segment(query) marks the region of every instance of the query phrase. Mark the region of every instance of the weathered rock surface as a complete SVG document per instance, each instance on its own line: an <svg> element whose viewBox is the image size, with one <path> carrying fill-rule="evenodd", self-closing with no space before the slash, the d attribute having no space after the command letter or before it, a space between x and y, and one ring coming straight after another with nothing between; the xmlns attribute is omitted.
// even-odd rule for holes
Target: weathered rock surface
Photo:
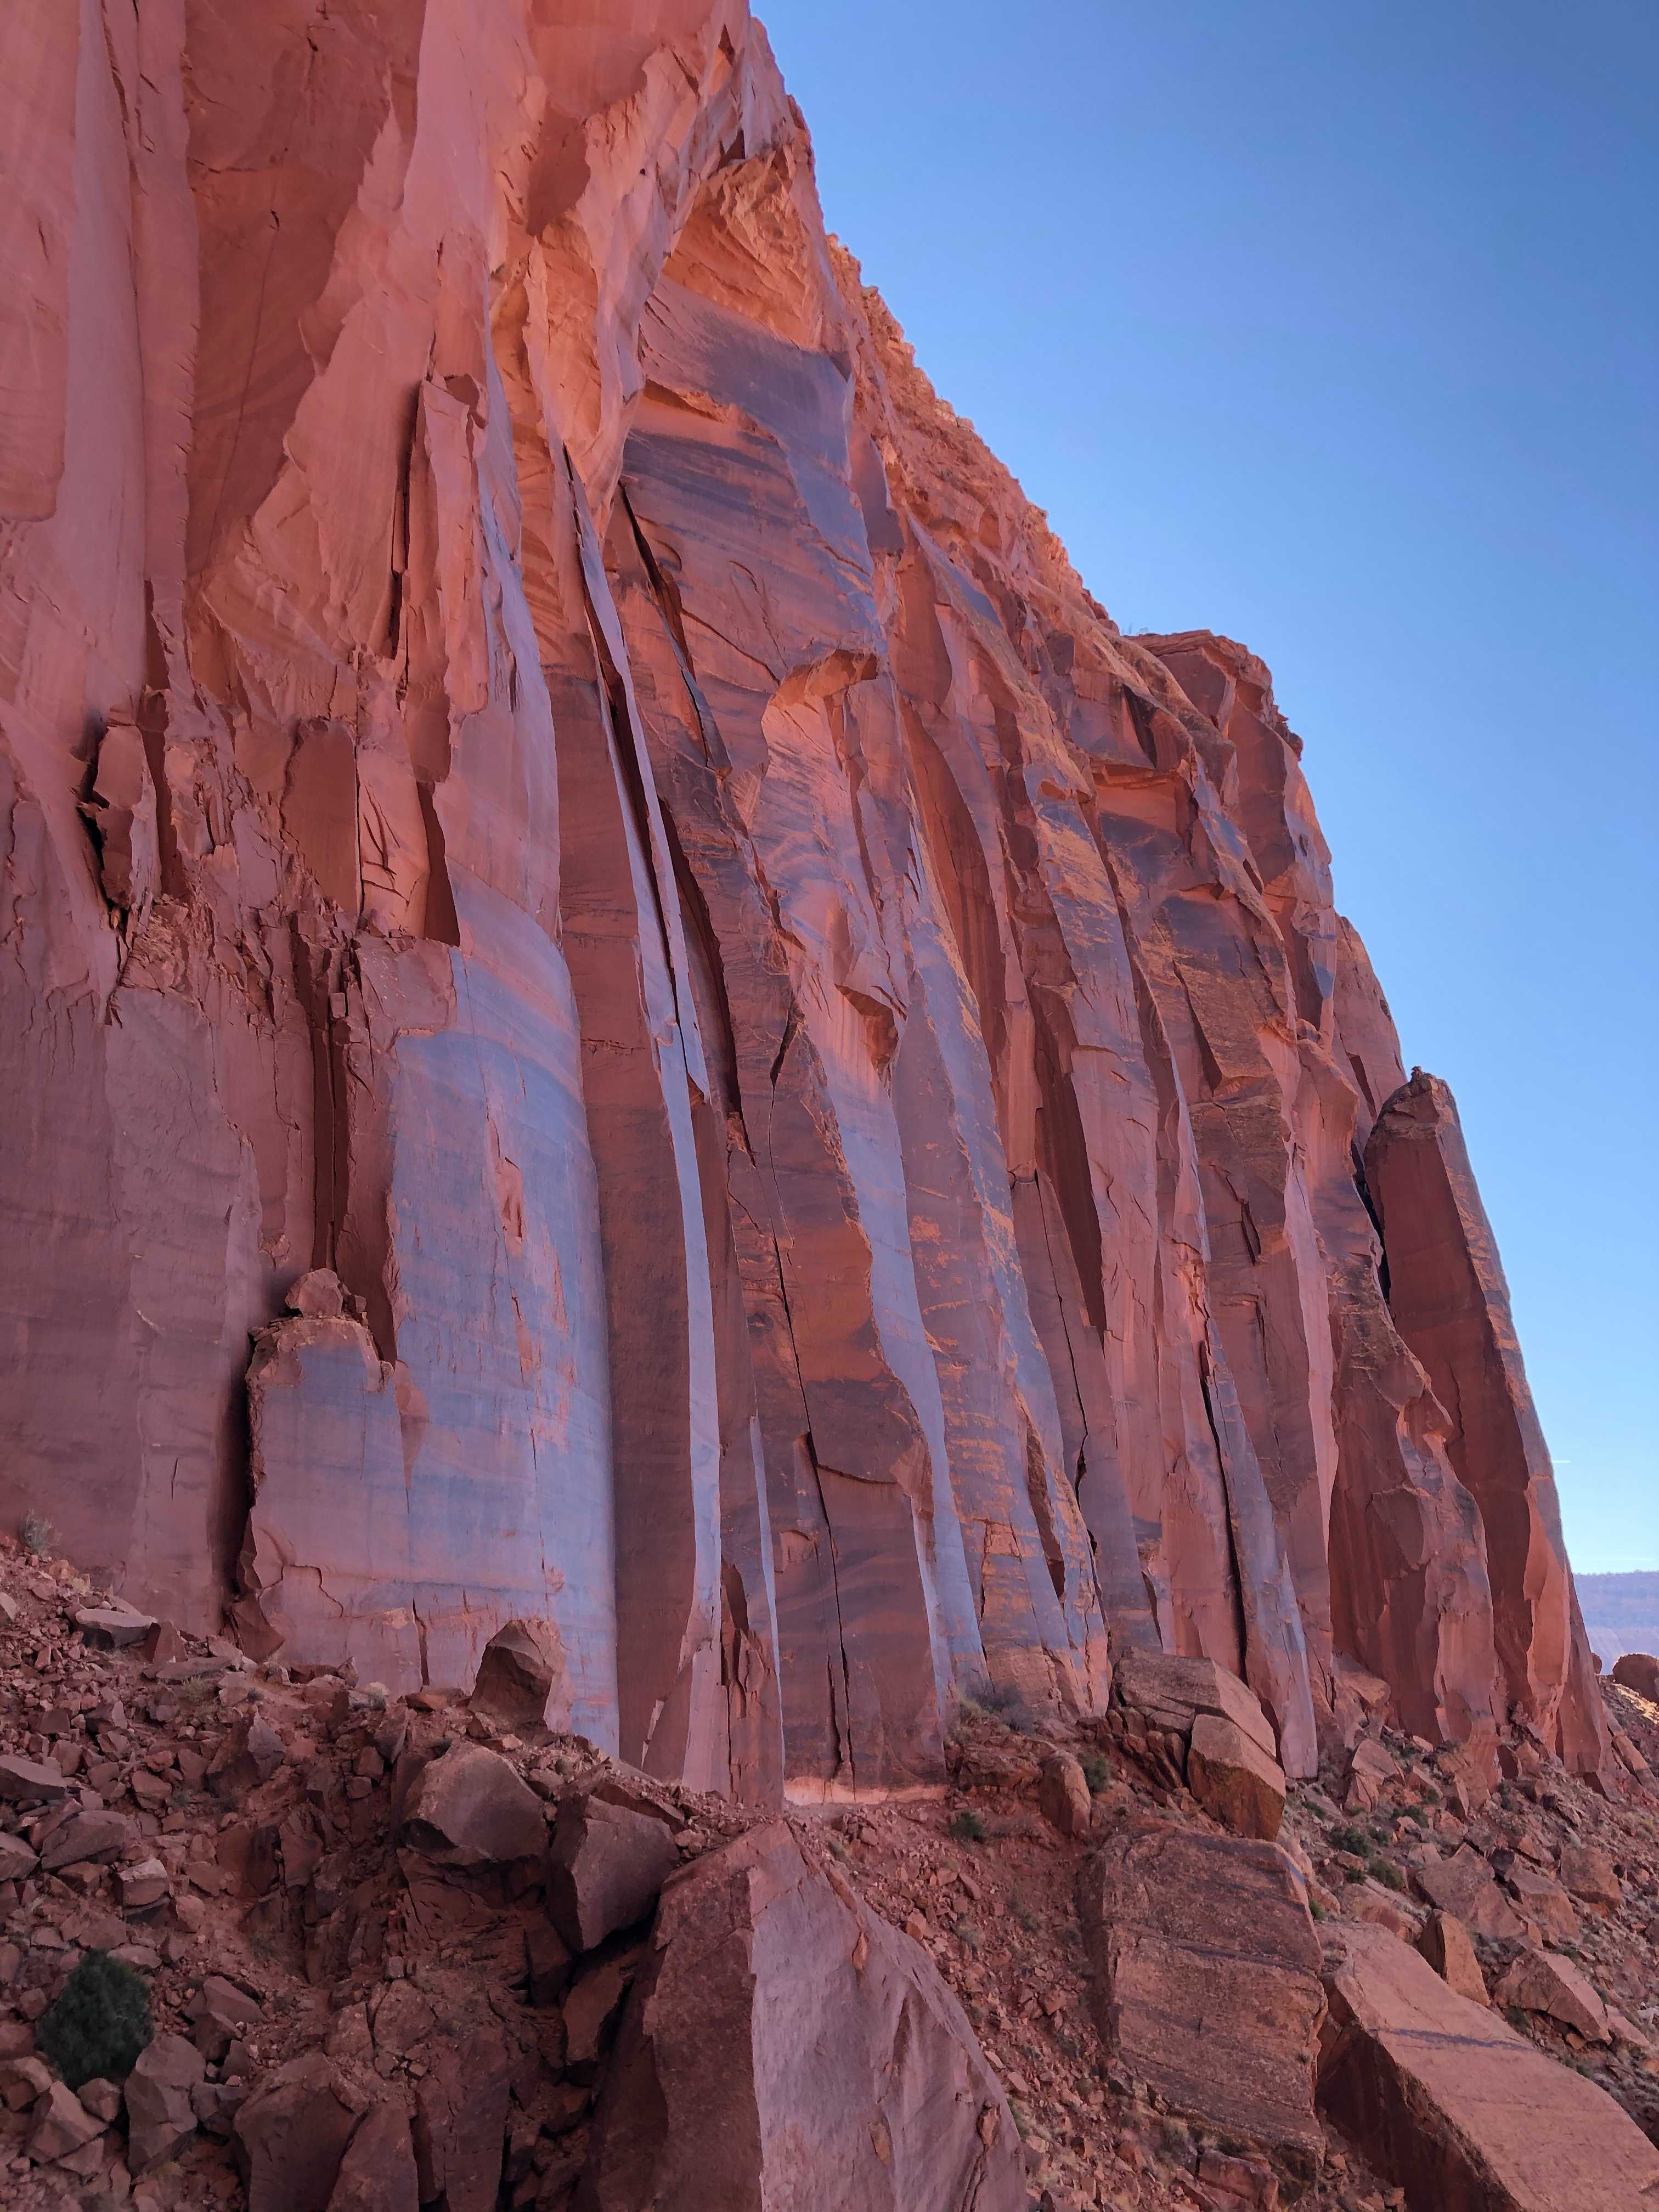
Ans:
<svg viewBox="0 0 1659 2212"><path fill-rule="evenodd" d="M1006 471L927 384L884 306L823 231L805 128L741 0L672 0L598 19L538 0L398 0L330 12L209 0L110 14L27 0L11 33L0 254L0 1067L11 1115L0 1166L7 1359L0 1364L0 1520L45 1501L76 1561L176 1632L234 1625L247 1650L405 1688L467 1681L506 1623L537 1624L547 1721L659 1775L770 1803L938 1783L954 1692L981 1683L1062 1714L1099 1711L1115 1650L1209 1661L1250 1686L1291 1777L1352 1728L1344 1667L1381 1680L1410 1729L1481 1749L1516 1701L1582 1765L1602 1758L1549 1487L1490 1244L1443 1090L1405 1082L1388 1006L1333 894L1300 756L1259 660L1209 633L1124 637ZM1353 1158L1365 1140L1391 1285Z"/></svg>
<svg viewBox="0 0 1659 2212"><path fill-rule="evenodd" d="M678 2212L780 2212L807 2204L833 2212L1024 2212L1024 2162L1012 2116L960 2007L921 1948L809 1867L786 1826L769 1823L687 1869L669 1886L632 1996L599 2114L588 2190L596 2212L638 2212L672 2203Z"/></svg>
<svg viewBox="0 0 1659 2212"><path fill-rule="evenodd" d="M1413 1950L1381 1929L1345 1923L1329 1934L1325 1969L1330 2007L1321 2061L1320 2102L1420 2212L1634 2212L1659 2193L1659 2152L1607 2093L1542 2054L1510 2029L1495 2012L1458 1996Z"/></svg>
<svg viewBox="0 0 1659 2212"><path fill-rule="evenodd" d="M1455 1915L1439 1910L1431 1914L1416 1944L1422 1955L1456 1995L1475 2003L1485 2004L1489 2001L1486 1981L1468 1929Z"/></svg>
<svg viewBox="0 0 1659 2212"><path fill-rule="evenodd" d="M1391 1315L1452 1421L1447 1445L1453 1466L1480 1507L1492 1591L1495 1642L1505 1698L1572 1767L1592 1771L1607 1764L1607 1726L1565 1547L1553 1469L1525 1375L1500 1260L1474 1176L1453 1099L1445 1084L1419 1071L1386 1104L1365 1146L1365 1179L1382 1227Z"/></svg>
<svg viewBox="0 0 1659 2212"><path fill-rule="evenodd" d="M1659 1705L1659 1658L1645 1653L1626 1653L1614 1661L1612 1671L1613 1680L1635 1691L1650 1703Z"/></svg>
<svg viewBox="0 0 1659 2212"><path fill-rule="evenodd" d="M1314 2112L1314 2072L1323 2004L1319 1949L1302 1879L1285 1856L1271 1844L1216 1838L1148 1820L1109 1840L1079 1872L1078 1904L1093 1977L1093 2004L1103 2039L1127 2070L1146 2080L1176 2111L1316 2165L1323 2145Z"/></svg>

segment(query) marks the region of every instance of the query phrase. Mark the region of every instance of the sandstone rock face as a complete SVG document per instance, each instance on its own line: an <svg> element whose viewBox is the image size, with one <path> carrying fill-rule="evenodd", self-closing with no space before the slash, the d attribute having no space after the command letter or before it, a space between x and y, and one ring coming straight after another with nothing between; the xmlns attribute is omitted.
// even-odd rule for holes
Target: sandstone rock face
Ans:
<svg viewBox="0 0 1659 2212"><path fill-rule="evenodd" d="M1249 1686L1288 1775L1313 1773L1322 1732L1352 1737L1354 1681L1380 1680L1406 1727L1485 1757L1511 1704L1583 1764L1601 1758L1552 1500L1491 1250L1443 1091L1407 1093L1388 1006L1332 890L1297 740L1253 655L1207 633L1125 638L1007 474L928 386L882 303L823 230L805 129L743 0L578 9L553 0L56 7L27 0L9 24L0 162L0 1057L5 1097L0 1520L45 1499L76 1562L178 1629L234 1627L248 1650L407 1687L466 1683L505 1623L537 1624L553 1726L647 1771L772 1804L936 1784L953 1698L979 1685L1083 1717L1103 1705L1114 1651L1207 1661ZM1353 1158L1366 1139L1389 1277Z"/></svg>
<svg viewBox="0 0 1659 2212"><path fill-rule="evenodd" d="M1328 1943L1325 1973L1331 2008L1320 2066L1320 2101L1385 2175L1404 2190L1409 2206L1483 2212L1632 2212L1659 2191L1659 2152L1607 2093L1549 2058L1510 2029L1493 2010L1458 1996L1415 1952L1382 1929L1344 1923Z"/></svg>
<svg viewBox="0 0 1659 2212"><path fill-rule="evenodd" d="M1525 1375L1501 1263L1474 1179L1451 1093L1438 1079L1418 1071L1386 1105L1365 1146L1365 1177L1382 1227L1391 1314L1452 1420L1447 1445L1454 1468L1477 1502L1485 1534L1501 1682L1505 1699L1572 1767L1591 1771L1607 1764L1606 1720L1565 1549L1552 1467Z"/></svg>
<svg viewBox="0 0 1659 2212"><path fill-rule="evenodd" d="M1023 2212L1028 2198L1022 2153L1012 2114L961 2008L921 1949L811 1870L785 1825L766 1824L688 1869L665 1890L647 1955L633 1990L600 2110L585 2199L600 2212L640 2212L672 2203L678 2212L787 2212L808 2205L831 2212Z"/></svg>
<svg viewBox="0 0 1659 2212"><path fill-rule="evenodd" d="M1105 1844L1079 1871L1077 1900L1092 1972L1094 2006L1103 2039L1129 2072L1147 2081L1176 2111L1316 2166L1323 2148L1313 2103L1314 2068L1323 2008L1319 1950L1302 1880L1286 1856L1272 1845L1200 1835L1170 1824L1146 1821Z"/></svg>

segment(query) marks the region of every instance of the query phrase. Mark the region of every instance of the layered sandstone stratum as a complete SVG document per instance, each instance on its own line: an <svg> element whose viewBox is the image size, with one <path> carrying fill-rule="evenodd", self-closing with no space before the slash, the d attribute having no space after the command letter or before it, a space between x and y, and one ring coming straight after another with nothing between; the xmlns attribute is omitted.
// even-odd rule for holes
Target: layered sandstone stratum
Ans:
<svg viewBox="0 0 1659 2212"><path fill-rule="evenodd" d="M232 1627L254 1659L354 1667L392 1691L471 1681L484 1643L509 1619L550 1623L557 1656L550 1722L659 1778L763 1804L873 1798L938 1785L954 1701L967 1691L1074 1720L1103 1711L1114 1665L1137 1650L1213 1659L1258 1693L1292 1778L1379 1711L1490 1777L1508 1731L1592 1775L1612 1759L1499 1265L1446 1089L1403 1068L1389 1010L1331 884L1295 738L1259 660L1221 637L1122 635L1008 474L927 384L886 309L823 228L804 124L743 1L317 0L11 0L0 35L0 1036L8 1129L0 1154L0 1509L48 1514L82 1570L191 1632Z"/></svg>

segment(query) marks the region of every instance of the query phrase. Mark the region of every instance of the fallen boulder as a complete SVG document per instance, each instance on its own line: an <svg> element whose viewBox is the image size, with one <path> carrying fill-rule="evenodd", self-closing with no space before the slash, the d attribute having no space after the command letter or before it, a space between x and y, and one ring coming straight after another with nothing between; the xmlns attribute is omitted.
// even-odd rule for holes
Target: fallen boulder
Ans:
<svg viewBox="0 0 1659 2212"><path fill-rule="evenodd" d="M1323 2148L1312 2094L1319 2027L1324 2010L1319 1948L1302 1879L1287 1856L1271 1844L1207 1836L1169 1823L1145 1820L1133 1824L1085 1862L1078 1879L1078 1904L1091 1970L1093 2008L1103 2040L1129 2073L1146 2081L1173 2108L1235 2136L1286 2153L1304 2171L1316 2165Z"/></svg>
<svg viewBox="0 0 1659 2212"><path fill-rule="evenodd" d="M1580 2075L1553 2062L1509 2027L1496 2013L1457 1994L1412 1949L1379 1929L1331 1923L1325 1952L1325 1984L1331 2007L1321 2046L1320 2104L1416 2212L1635 2212L1659 2192L1659 2152L1613 2099Z"/></svg>
<svg viewBox="0 0 1659 2212"><path fill-rule="evenodd" d="M1420 1954L1458 1996L1484 2006L1489 2000L1484 1976L1468 1929L1452 1914L1437 1911L1431 1914L1417 1941Z"/></svg>
<svg viewBox="0 0 1659 2212"><path fill-rule="evenodd" d="M1198 1715L1207 1713L1232 1722L1271 1759L1277 1760L1279 1750L1274 1729L1258 1698L1242 1680L1213 1661L1130 1650L1115 1662L1114 1692L1123 1705L1144 1714L1152 1725L1190 1736Z"/></svg>
<svg viewBox="0 0 1659 2212"><path fill-rule="evenodd" d="M1571 1895L1595 1911L1607 1914L1623 1903L1624 1887L1611 1856L1603 1850L1590 1846L1565 1844L1559 1854L1558 1870L1562 1885Z"/></svg>
<svg viewBox="0 0 1659 2212"><path fill-rule="evenodd" d="M25 1803L59 1801L67 1795L70 1784L55 1764L49 1764L15 1755L0 1755L0 1799Z"/></svg>
<svg viewBox="0 0 1659 2212"><path fill-rule="evenodd" d="M356 2116L335 2093L333 2069L323 2053L313 2051L288 2063L239 2108L232 2130L232 2148L247 2191L247 2212L327 2212L345 2149L356 2124Z"/></svg>
<svg viewBox="0 0 1659 2212"><path fill-rule="evenodd" d="M556 1931L574 1953L589 1952L617 1931L635 1924L648 1915L666 1878L680 1865L678 1846L667 1826L656 1816L582 1792L568 1798L559 1809L548 1866L548 1910Z"/></svg>
<svg viewBox="0 0 1659 2212"><path fill-rule="evenodd" d="M1497 1940L1518 1940L1525 1933L1517 1914L1503 1895L1486 1860L1471 1846L1464 1844L1449 1860L1429 1856L1413 1863L1413 1883L1429 1904L1462 1920L1476 1934Z"/></svg>
<svg viewBox="0 0 1659 2212"><path fill-rule="evenodd" d="M1092 1820L1092 1798L1079 1761L1068 1754L1056 1753L1044 1760L1039 1783L1038 1807L1045 1820L1060 1834L1073 1837L1088 1835Z"/></svg>
<svg viewBox="0 0 1659 2212"><path fill-rule="evenodd" d="M505 1758L480 1746L459 1741L426 1765L414 1783L405 1803L402 1830L404 1838L426 1856L462 1869L539 1857L546 1845L546 1825L541 1801Z"/></svg>
<svg viewBox="0 0 1659 2212"><path fill-rule="evenodd" d="M40 2164L50 2163L69 2155L95 2139L102 2131L102 2123L87 2110L73 2092L62 2081L54 2081L33 2107L27 2148L29 2157Z"/></svg>
<svg viewBox="0 0 1659 2212"><path fill-rule="evenodd" d="M1020 2212L1029 2201L1023 2152L1007 2103L960 2007L924 1953L866 1906L846 1884L815 1872L786 1824L772 1821L683 1869L665 1888L650 1944L631 1995L597 2116L593 2154L584 2186L592 2212L636 2212L672 2204L677 2212L778 2212L808 2204L818 2212Z"/></svg>
<svg viewBox="0 0 1659 2212"><path fill-rule="evenodd" d="M1279 1833L1286 1795L1286 1778L1276 1761L1231 1719L1200 1712L1193 1725L1188 1759L1188 1786L1199 1803L1232 1833L1272 1842Z"/></svg>
<svg viewBox="0 0 1659 2212"><path fill-rule="evenodd" d="M1644 1653L1629 1653L1620 1656L1613 1667L1612 1678L1614 1682L1634 1692L1656 1705L1659 1705L1659 1656Z"/></svg>
<svg viewBox="0 0 1659 2212"><path fill-rule="evenodd" d="M135 2174L173 2157L194 2132L198 2124L191 2093L204 2080L205 2062L193 2045L175 2034L156 2035L144 2048L124 2084L130 2131L129 2161Z"/></svg>
<svg viewBox="0 0 1659 2212"><path fill-rule="evenodd" d="M1527 1946L1508 1965L1493 1993L1497 2003L1551 2017L1592 2043L1607 2043L1612 2039L1605 2006L1588 1979L1569 1959L1534 1946Z"/></svg>
<svg viewBox="0 0 1659 2212"><path fill-rule="evenodd" d="M346 2149L327 2207L327 2212L417 2212L419 2196L409 2119L400 2106L388 2102L374 2106L362 2119Z"/></svg>
<svg viewBox="0 0 1659 2212"><path fill-rule="evenodd" d="M482 1656L470 1702L471 1709L501 1729L520 1734L548 1726L548 1710L556 1692L566 1690L566 1672L557 1629L549 1621L516 1619L507 1621L489 1640Z"/></svg>

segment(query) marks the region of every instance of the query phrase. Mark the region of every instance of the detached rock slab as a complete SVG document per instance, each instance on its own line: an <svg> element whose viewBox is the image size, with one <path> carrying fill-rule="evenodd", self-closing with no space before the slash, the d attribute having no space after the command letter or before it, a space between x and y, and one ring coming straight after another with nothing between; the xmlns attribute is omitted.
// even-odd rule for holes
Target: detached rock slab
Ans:
<svg viewBox="0 0 1659 2212"><path fill-rule="evenodd" d="M786 1824L774 1821L684 1868L664 1889L652 1940L629 2001L599 2112L584 2202L594 2212L1024 2212L1029 2198L1023 2153L1006 2100L959 2005L925 1954L864 1905L844 1881L815 1872Z"/></svg>
<svg viewBox="0 0 1659 2212"><path fill-rule="evenodd" d="M541 1802L506 1759L479 1746L459 1741L423 1767L406 1800L402 1830L404 1838L428 1857L463 1869L540 1857L546 1845L546 1825Z"/></svg>
<svg viewBox="0 0 1659 2212"><path fill-rule="evenodd" d="M1475 1933L1496 1940L1516 1940L1525 1934L1521 1920L1498 1887L1489 1863L1473 1846L1464 1844L1449 1859L1429 1859L1413 1865L1412 1879L1428 1904L1462 1920Z"/></svg>
<svg viewBox="0 0 1659 2212"><path fill-rule="evenodd" d="M1148 1820L1133 1824L1085 1863L1077 1880L1078 1905L1092 1974L1094 2014L1107 2047L1175 2108L1230 2134L1287 2153L1304 2170L1317 2166L1323 2145L1313 2102L1316 2060L1325 2002L1321 1984L1321 1954L1301 1878L1285 1854L1269 1844L1206 1836L1171 1824Z"/></svg>
<svg viewBox="0 0 1659 2212"><path fill-rule="evenodd" d="M1334 1923L1325 1955L1325 1983L1330 2002L1320 2069L1320 2103L1413 2207L1466 2212L1634 2212L1659 2198L1659 2152L1612 2098L1579 2075L1547 2058L1494 2013L1457 1995L1417 1953L1379 1929Z"/></svg>
<svg viewBox="0 0 1659 2212"><path fill-rule="evenodd" d="M1613 2038L1604 2003L1582 1972L1568 1958L1528 1945L1511 1961L1492 1992L1497 2003L1551 2017L1594 2043L1607 2043Z"/></svg>
<svg viewBox="0 0 1659 2212"><path fill-rule="evenodd" d="M1455 1915L1437 1911L1431 1914L1416 1942L1419 1952L1450 1989L1461 1997L1483 2006L1490 2002L1483 1973L1469 1931Z"/></svg>
<svg viewBox="0 0 1659 2212"><path fill-rule="evenodd" d="M574 1953L591 1951L612 1934L639 1923L649 1913L665 1881L680 1865L678 1846L666 1823L651 1814L585 1793L568 1798L560 1808L548 1865L548 1909L556 1930Z"/></svg>
<svg viewBox="0 0 1659 2212"><path fill-rule="evenodd" d="M1196 1801L1234 1834L1273 1842L1280 1832L1286 1793L1286 1778L1276 1760L1230 1719L1201 1712L1194 1722L1188 1760L1188 1785Z"/></svg>

